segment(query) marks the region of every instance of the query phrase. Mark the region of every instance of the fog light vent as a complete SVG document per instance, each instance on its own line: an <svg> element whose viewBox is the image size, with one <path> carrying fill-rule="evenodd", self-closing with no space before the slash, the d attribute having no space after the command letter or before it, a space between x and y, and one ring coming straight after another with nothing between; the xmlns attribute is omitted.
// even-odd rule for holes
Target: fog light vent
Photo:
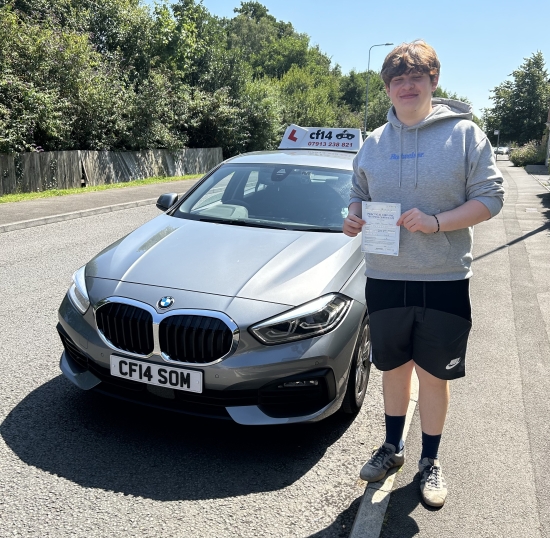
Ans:
<svg viewBox="0 0 550 538"><path fill-rule="evenodd" d="M326 368L312 370L276 380L269 383L260 388L258 392L258 407L270 417L282 417L301 416L313 413L321 409L336 398L336 385L333 370Z"/></svg>
<svg viewBox="0 0 550 538"><path fill-rule="evenodd" d="M317 386L319 384L318 380L314 380L310 379L311 380L299 380L287 382L283 383L283 384L278 386L278 388L293 388Z"/></svg>

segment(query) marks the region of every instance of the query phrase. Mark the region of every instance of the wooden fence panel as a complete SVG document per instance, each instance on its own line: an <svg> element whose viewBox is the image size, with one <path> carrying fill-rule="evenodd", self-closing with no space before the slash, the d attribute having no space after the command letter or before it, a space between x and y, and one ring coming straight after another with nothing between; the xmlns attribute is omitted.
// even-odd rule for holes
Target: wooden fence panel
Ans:
<svg viewBox="0 0 550 538"><path fill-rule="evenodd" d="M173 157L171 157L172 152L165 150L160 150L150 150L151 159L155 162L154 163L151 168L154 173L153 176L175 176L173 162ZM178 150L181 151L186 151L184 150Z"/></svg>
<svg viewBox="0 0 550 538"><path fill-rule="evenodd" d="M199 174L209 170L218 164L223 160L221 148L213 148L209 153L200 148L190 148L185 150L183 161L183 174Z"/></svg>
<svg viewBox="0 0 550 538"><path fill-rule="evenodd" d="M51 181L56 183L58 189L63 189L77 188L81 187L82 175L82 169L80 159L79 151L71 151L53 152L55 156L56 165L53 171L54 172L54 176Z"/></svg>
<svg viewBox="0 0 550 538"><path fill-rule="evenodd" d="M100 151L88 151L80 151L80 156L85 175L86 184L93 186L116 183L119 175L114 167L110 154L116 152Z"/></svg>
<svg viewBox="0 0 550 538"><path fill-rule="evenodd" d="M38 175L34 178L36 182L36 191L42 191L52 189L56 186L53 182L54 177L52 168L55 169L56 163L53 152L44 152L42 153L37 153Z"/></svg>
<svg viewBox="0 0 550 538"><path fill-rule="evenodd" d="M84 176L84 178L86 185L93 186L101 185L105 183L103 177L99 175L98 168L98 152L94 151L86 150L80 150L79 154L82 165Z"/></svg>
<svg viewBox="0 0 550 538"><path fill-rule="evenodd" d="M117 153L121 163L121 169L127 174L121 181L129 181L135 179L143 179L160 174L155 173L158 167L156 165L154 153L150 151L141 151L137 152L125 152Z"/></svg>
<svg viewBox="0 0 550 538"><path fill-rule="evenodd" d="M52 151L54 152L26 153L21 154L23 172L21 182L21 192L37 192L56 188L63 189L81 187L81 165L78 151Z"/></svg>
<svg viewBox="0 0 550 538"><path fill-rule="evenodd" d="M107 184L119 183L123 174L120 169L119 160L117 156L118 152L106 152L98 152L98 170L100 174L104 176L104 182Z"/></svg>
<svg viewBox="0 0 550 538"><path fill-rule="evenodd" d="M148 177L139 175L139 167L135 156L137 152L88 151L81 151L80 156L85 173L86 184L96 186L97 185L112 184L122 182L126 182L143 177Z"/></svg>
<svg viewBox="0 0 550 538"><path fill-rule="evenodd" d="M8 155L0 154L0 195L11 194L16 192L16 173L15 160L13 155Z"/></svg>
<svg viewBox="0 0 550 538"><path fill-rule="evenodd" d="M165 176L178 176L185 175L183 167L183 162L185 155L186 150L182 150L179 152L164 152L162 156L162 168Z"/></svg>
<svg viewBox="0 0 550 538"><path fill-rule="evenodd" d="M41 183L41 175L39 157L39 153L33 153L25 153L21 154L22 168L21 188L21 192L37 192Z"/></svg>
<svg viewBox="0 0 550 538"><path fill-rule="evenodd" d="M24 153L20 154L22 173L19 187L21 192L35 192L55 188L77 188L81 186L82 175L86 184L92 186L124 182L155 176L174 176L205 173L223 160L221 148L187 148L179 150L147 150L131 152L91 151L65 151ZM17 188L17 176L14 156L0 155L0 195L15 192Z"/></svg>

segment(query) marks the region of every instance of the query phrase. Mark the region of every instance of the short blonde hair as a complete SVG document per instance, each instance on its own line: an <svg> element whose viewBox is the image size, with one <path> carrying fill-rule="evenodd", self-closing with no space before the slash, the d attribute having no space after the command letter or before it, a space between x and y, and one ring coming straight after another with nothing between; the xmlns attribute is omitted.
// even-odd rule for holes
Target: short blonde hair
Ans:
<svg viewBox="0 0 550 538"><path fill-rule="evenodd" d="M432 83L439 75L440 71L440 63L434 48L421 40L416 40L410 43L403 43L394 48L386 57L382 66L381 75L386 86L390 86L390 82L394 77L413 72L420 72L429 74Z"/></svg>

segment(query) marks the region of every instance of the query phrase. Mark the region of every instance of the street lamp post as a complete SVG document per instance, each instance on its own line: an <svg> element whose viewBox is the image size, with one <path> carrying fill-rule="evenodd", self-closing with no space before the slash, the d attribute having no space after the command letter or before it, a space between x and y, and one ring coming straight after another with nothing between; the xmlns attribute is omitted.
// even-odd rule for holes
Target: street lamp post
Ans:
<svg viewBox="0 0 550 538"><path fill-rule="evenodd" d="M368 95L370 75L370 57L371 49L374 47L385 46L389 46L394 44L392 43L385 43L383 44L378 44L372 45L369 49L368 57L367 78L366 93L365 116L364 132L366 138L367 128L368 105Z"/></svg>

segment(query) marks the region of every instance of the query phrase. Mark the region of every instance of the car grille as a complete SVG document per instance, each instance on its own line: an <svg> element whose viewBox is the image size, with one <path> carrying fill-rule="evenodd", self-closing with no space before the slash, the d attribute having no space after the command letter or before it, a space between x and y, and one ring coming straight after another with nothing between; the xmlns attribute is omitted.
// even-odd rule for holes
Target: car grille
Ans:
<svg viewBox="0 0 550 538"><path fill-rule="evenodd" d="M152 323L153 319L151 314L145 310L134 306L120 303L112 302L101 306L96 312L96 320L98 328L107 339L118 349L132 353L142 355L148 355L152 353L154 348L153 333Z"/></svg>
<svg viewBox="0 0 550 538"><path fill-rule="evenodd" d="M223 321L217 318L195 315L174 315L166 318L160 323L159 332L160 348L170 359L188 363L209 363L220 359L230 351L233 340L233 333Z"/></svg>
<svg viewBox="0 0 550 538"><path fill-rule="evenodd" d="M203 364L215 362L230 352L233 341L233 331L221 320L210 316L174 314L163 319L159 326L159 340L160 350L172 360L186 363ZM151 313L139 307L117 302L109 302L97 309L96 318L98 329L113 346L123 351L145 356L150 355L154 350L153 319Z"/></svg>

